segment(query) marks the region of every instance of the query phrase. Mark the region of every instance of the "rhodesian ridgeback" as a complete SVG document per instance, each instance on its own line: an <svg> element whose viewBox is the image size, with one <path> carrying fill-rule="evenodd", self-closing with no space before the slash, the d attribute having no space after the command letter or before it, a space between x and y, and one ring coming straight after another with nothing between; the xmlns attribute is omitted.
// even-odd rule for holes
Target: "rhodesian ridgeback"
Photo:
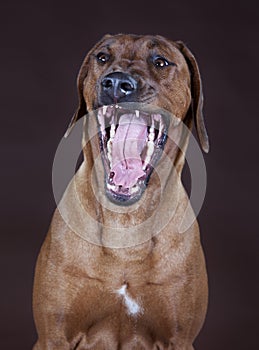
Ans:
<svg viewBox="0 0 259 350"><path fill-rule="evenodd" d="M120 35L107 35L90 50L81 67L78 78L79 105L68 129L67 136L80 118L84 121L83 151L84 159L79 169L71 181L53 217L49 232L41 249L36 266L33 301L34 316L38 335L34 350L79 350L152 349L191 350L195 339L203 324L207 307L207 274L197 221L190 217L190 226L183 232L179 229L189 200L180 178L190 134L184 130L190 130L194 121L201 146L206 153L209 149L208 138L202 113L203 97L200 75L196 60L185 44L168 40L160 36Z"/></svg>

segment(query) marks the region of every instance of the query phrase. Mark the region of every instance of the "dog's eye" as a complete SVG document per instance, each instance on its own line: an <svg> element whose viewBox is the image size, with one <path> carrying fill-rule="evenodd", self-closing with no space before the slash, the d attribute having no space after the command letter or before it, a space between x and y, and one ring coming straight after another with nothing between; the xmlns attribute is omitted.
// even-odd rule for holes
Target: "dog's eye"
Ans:
<svg viewBox="0 0 259 350"><path fill-rule="evenodd" d="M167 66L172 65L176 65L172 62L169 62L168 60L161 56L157 56L153 58L153 63L156 68L165 68Z"/></svg>
<svg viewBox="0 0 259 350"><path fill-rule="evenodd" d="M99 62L103 64L107 62L109 59L109 55L103 52L99 52L96 56L96 57L98 61Z"/></svg>
<svg viewBox="0 0 259 350"><path fill-rule="evenodd" d="M153 63L155 66L155 67L159 68L163 68L169 65L169 63L164 57L158 56L159 57L155 57L153 61Z"/></svg>

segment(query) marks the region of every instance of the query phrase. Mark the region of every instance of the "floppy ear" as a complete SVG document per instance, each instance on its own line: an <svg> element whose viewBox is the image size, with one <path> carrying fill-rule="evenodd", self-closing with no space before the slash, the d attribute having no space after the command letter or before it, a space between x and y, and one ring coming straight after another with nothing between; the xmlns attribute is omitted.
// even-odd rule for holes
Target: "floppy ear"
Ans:
<svg viewBox="0 0 259 350"><path fill-rule="evenodd" d="M78 120L86 114L87 114L87 107L84 98L83 93L84 81L87 75L90 56L90 52L89 52L83 62L78 74L77 81L78 101L78 107L71 120L64 136L65 138L69 136L70 133L77 121Z"/></svg>
<svg viewBox="0 0 259 350"><path fill-rule="evenodd" d="M86 114L87 114L87 108L86 103L84 99L83 93L84 85L84 81L88 73L89 63L92 52L101 44L108 38L109 38L113 35L107 34L103 36L103 37L88 53L83 62L79 71L77 79L78 101L78 107L75 113L72 118L65 134L64 137L68 137L70 133L77 121L78 120Z"/></svg>
<svg viewBox="0 0 259 350"><path fill-rule="evenodd" d="M198 65L194 56L184 43L180 41L176 42L178 48L181 52L185 58L189 68L191 76L191 82L192 104L192 110L197 131L200 143L202 148L204 152L209 153L209 143L208 136L205 125L204 121L203 112L203 95L201 78L199 70Z"/></svg>

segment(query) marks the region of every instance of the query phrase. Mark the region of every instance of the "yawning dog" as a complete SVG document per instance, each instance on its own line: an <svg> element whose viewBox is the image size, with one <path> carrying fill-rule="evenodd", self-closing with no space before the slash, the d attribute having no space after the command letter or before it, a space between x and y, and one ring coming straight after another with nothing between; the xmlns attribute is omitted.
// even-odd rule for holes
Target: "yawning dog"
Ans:
<svg viewBox="0 0 259 350"><path fill-rule="evenodd" d="M107 35L90 50L83 63L78 76L79 105L66 134L67 138L78 119L84 117L83 144L84 161L69 185L54 215L49 231L38 258L35 276L33 306L38 338L33 350L54 350L89 349L104 350L151 349L192 350L193 342L203 324L207 306L207 277L203 253L200 242L198 225L192 214L186 219L189 224L184 232L179 231L189 201L180 179L191 127L194 120L202 148L206 153L210 148L202 114L203 98L200 75L195 57L182 42L174 42L160 36L120 35Z"/></svg>

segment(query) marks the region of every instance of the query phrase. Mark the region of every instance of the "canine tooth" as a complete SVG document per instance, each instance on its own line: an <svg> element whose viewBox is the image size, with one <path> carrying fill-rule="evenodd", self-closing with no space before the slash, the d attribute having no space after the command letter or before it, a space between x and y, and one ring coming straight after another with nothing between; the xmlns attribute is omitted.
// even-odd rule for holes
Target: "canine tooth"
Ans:
<svg viewBox="0 0 259 350"><path fill-rule="evenodd" d="M107 148L109 154L111 151L112 144L110 139L107 143Z"/></svg>
<svg viewBox="0 0 259 350"><path fill-rule="evenodd" d="M101 114L100 109L98 112L98 120L100 124L100 129L103 136L107 135L106 134L105 130L105 126L102 115Z"/></svg>
<svg viewBox="0 0 259 350"><path fill-rule="evenodd" d="M115 125L113 124L111 125L110 134L110 138L113 139L114 139L115 133Z"/></svg>
<svg viewBox="0 0 259 350"><path fill-rule="evenodd" d="M107 105L103 106L103 115L105 115L107 110L107 106L105 106Z"/></svg>
<svg viewBox="0 0 259 350"><path fill-rule="evenodd" d="M108 150L107 154L109 162L110 162L110 166L112 167L112 144L115 134L115 124L111 124L110 134L110 138L107 143L107 152Z"/></svg>
<svg viewBox="0 0 259 350"><path fill-rule="evenodd" d="M154 150L154 143L152 141L148 141L147 148L147 155L150 156L153 154Z"/></svg>
<svg viewBox="0 0 259 350"><path fill-rule="evenodd" d="M152 141L148 141L147 146L147 150L146 157L144 161L144 164L142 168L144 171L146 168L146 167L150 161L153 153L154 153L154 148L155 146L153 142Z"/></svg>
<svg viewBox="0 0 259 350"><path fill-rule="evenodd" d="M142 169L145 170L151 159L151 156L147 155L145 161L144 165Z"/></svg>
<svg viewBox="0 0 259 350"><path fill-rule="evenodd" d="M158 137L158 139L162 136L163 132L163 131L165 128L165 124L164 124L162 119L160 115L159 122L159 131L157 139Z"/></svg>

